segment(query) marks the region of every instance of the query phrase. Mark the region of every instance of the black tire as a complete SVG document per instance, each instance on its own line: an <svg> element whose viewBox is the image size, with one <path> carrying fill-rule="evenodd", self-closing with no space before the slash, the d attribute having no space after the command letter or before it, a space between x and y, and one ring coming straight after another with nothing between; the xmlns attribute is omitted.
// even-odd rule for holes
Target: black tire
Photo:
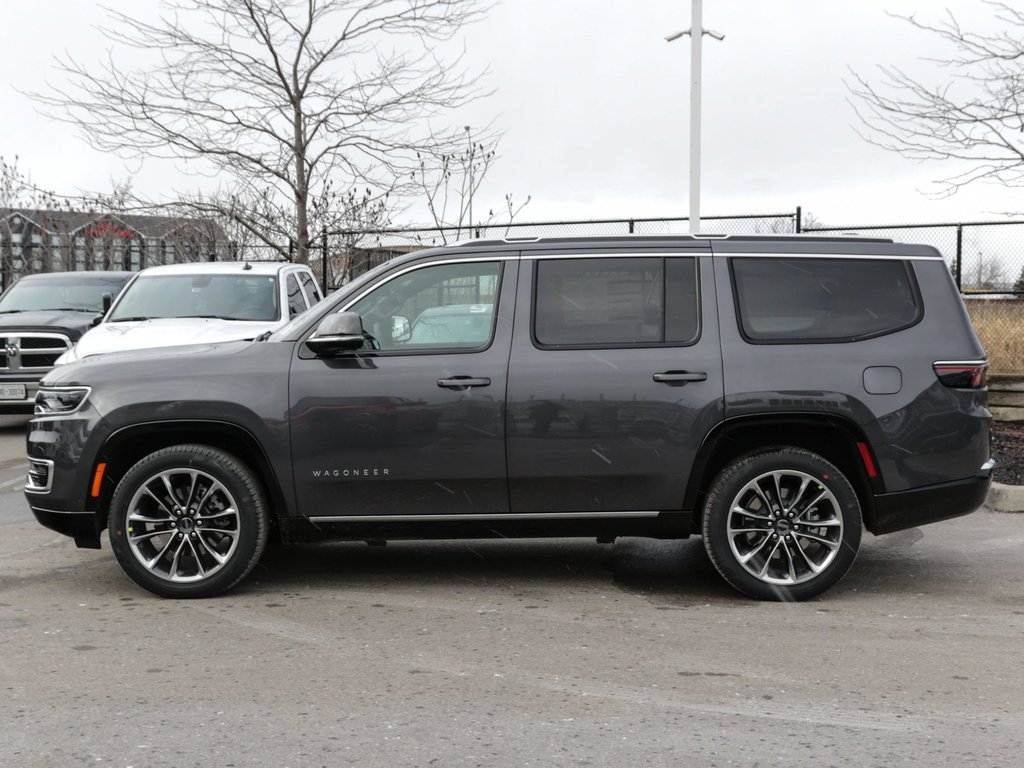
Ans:
<svg viewBox="0 0 1024 768"><path fill-rule="evenodd" d="M713 564L726 581L742 593L762 600L797 601L813 598L837 583L848 571L856 557L863 529L860 502L851 484L839 469L819 455L799 448L780 448L741 457L725 467L714 481L706 497L702 529L704 546Z"/></svg>
<svg viewBox="0 0 1024 768"><path fill-rule="evenodd" d="M148 455L132 467L119 482L112 497L108 526L110 542L116 558L127 575L142 587L164 598L202 598L218 595L232 588L251 571L265 548L269 530L267 506L260 486L251 470L228 452L209 446L190 444L168 447Z"/></svg>

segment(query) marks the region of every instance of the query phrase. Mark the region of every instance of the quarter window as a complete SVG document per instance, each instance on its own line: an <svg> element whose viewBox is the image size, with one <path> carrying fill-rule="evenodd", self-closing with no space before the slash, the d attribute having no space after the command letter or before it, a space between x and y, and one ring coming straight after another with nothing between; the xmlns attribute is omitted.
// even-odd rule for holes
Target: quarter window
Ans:
<svg viewBox="0 0 1024 768"><path fill-rule="evenodd" d="M306 307L304 299L301 290L294 274L288 274L286 282L286 286L288 297L289 316L294 317L305 311Z"/></svg>
<svg viewBox="0 0 1024 768"><path fill-rule="evenodd" d="M318 303L321 299L319 291L311 275L305 271L300 274L301 285L305 295L308 306L311 307Z"/></svg>
<svg viewBox="0 0 1024 768"><path fill-rule="evenodd" d="M629 345L684 344L694 341L698 332L698 311L696 261L693 257L631 257L627 258L548 259L538 260L534 308L534 331L537 344L547 347L601 347Z"/></svg>
<svg viewBox="0 0 1024 768"><path fill-rule="evenodd" d="M364 329L373 336L382 351L428 351L438 349L473 349L486 347L492 340L501 266L500 262L472 262L423 267L394 278L348 308L362 316Z"/></svg>
<svg viewBox="0 0 1024 768"><path fill-rule="evenodd" d="M906 262L894 259L757 258L733 258L731 264L737 302L737 311L743 333L749 340L757 342L830 342L849 341L899 330L917 322L921 315L915 282Z"/></svg>

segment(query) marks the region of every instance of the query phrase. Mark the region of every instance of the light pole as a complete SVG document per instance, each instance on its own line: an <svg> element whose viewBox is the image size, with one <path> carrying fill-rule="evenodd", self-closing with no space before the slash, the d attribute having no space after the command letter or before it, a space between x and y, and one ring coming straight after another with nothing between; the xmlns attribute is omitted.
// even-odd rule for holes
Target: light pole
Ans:
<svg viewBox="0 0 1024 768"><path fill-rule="evenodd" d="M720 41L725 39L723 34L702 27L702 0L692 0L691 21L691 29L674 33L665 37L667 42L671 42L685 35L691 35L691 76L690 109L690 201L689 228L691 234L698 234L700 227L700 171L701 119L700 115L701 105L701 85L702 37L706 34Z"/></svg>
<svg viewBox="0 0 1024 768"><path fill-rule="evenodd" d="M473 214L472 210L473 196L473 145L471 133L471 126L466 125L465 128L469 145L469 196L468 207L470 231L470 238L474 237L473 230Z"/></svg>

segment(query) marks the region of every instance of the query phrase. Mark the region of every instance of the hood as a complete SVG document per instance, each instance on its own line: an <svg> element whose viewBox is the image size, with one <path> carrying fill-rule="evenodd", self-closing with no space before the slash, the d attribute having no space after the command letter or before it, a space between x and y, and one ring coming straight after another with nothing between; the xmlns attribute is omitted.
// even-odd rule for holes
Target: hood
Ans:
<svg viewBox="0 0 1024 768"><path fill-rule="evenodd" d="M245 321L224 320L209 318L166 318L127 322L105 322L91 329L80 338L73 351L74 360L96 355L123 351L224 342L251 339L266 331L273 330L280 326L281 322Z"/></svg>
<svg viewBox="0 0 1024 768"><path fill-rule="evenodd" d="M0 334L16 330L44 330L48 332L57 331L64 331L74 340L87 331L100 313L91 311L55 310L34 310L0 315Z"/></svg>

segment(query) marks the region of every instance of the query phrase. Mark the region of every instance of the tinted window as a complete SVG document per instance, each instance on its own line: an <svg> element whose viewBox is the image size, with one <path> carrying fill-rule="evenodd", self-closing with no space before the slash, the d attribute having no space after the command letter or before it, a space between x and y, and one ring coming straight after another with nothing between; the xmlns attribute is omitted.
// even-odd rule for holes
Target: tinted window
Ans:
<svg viewBox="0 0 1024 768"><path fill-rule="evenodd" d="M614 346L632 344L684 343L693 340L697 333L697 316L696 261L692 258L643 258L550 259L538 261L534 309L534 331L537 342L544 346Z"/></svg>
<svg viewBox="0 0 1024 768"><path fill-rule="evenodd" d="M739 318L746 338L757 341L846 341L892 331L912 324L919 319L920 313L914 281L905 263L897 260L873 259L761 258L732 258L732 265Z"/></svg>
<svg viewBox="0 0 1024 768"><path fill-rule="evenodd" d="M304 272L300 274L301 285L305 295L308 306L312 307L320 301L320 295L313 279L309 273Z"/></svg>
<svg viewBox="0 0 1024 768"><path fill-rule="evenodd" d="M478 262L423 267L401 275L386 283L350 307L362 317L365 330L374 336L381 350L398 350L415 351L449 348L479 348L488 345L492 337L500 268L500 262Z"/></svg>
<svg viewBox="0 0 1024 768"><path fill-rule="evenodd" d="M287 299L288 303L289 317L293 317L304 312L307 307L297 280L294 274L288 274L286 282Z"/></svg>

